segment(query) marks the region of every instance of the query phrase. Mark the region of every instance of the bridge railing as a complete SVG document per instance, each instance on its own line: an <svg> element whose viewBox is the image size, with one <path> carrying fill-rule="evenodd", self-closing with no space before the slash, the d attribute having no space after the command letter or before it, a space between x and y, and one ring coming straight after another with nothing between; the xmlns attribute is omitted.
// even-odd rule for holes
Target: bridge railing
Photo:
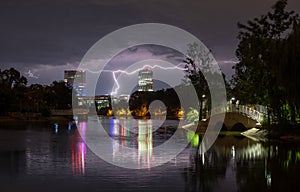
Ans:
<svg viewBox="0 0 300 192"><path fill-rule="evenodd" d="M263 121L265 116L266 116L266 114L258 111L251 107L250 107L243 105L232 104L228 104L227 107L227 112L236 112L244 114L257 121L257 122L261 122Z"/></svg>

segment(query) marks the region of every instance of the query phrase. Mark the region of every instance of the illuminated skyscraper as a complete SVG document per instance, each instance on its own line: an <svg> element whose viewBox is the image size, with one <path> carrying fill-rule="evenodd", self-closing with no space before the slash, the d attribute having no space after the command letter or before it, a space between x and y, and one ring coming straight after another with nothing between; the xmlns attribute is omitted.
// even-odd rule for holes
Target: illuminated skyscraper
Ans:
<svg viewBox="0 0 300 192"><path fill-rule="evenodd" d="M76 91L76 96L86 96L86 91L85 87L86 83L86 72L82 70L65 70L64 73L64 80L67 86L68 86L72 88ZM77 79L74 81L75 77Z"/></svg>
<svg viewBox="0 0 300 192"><path fill-rule="evenodd" d="M149 91L153 91L153 71L150 69L142 69L144 70L140 70L138 76L138 87L139 85L138 91L145 91L145 92Z"/></svg>

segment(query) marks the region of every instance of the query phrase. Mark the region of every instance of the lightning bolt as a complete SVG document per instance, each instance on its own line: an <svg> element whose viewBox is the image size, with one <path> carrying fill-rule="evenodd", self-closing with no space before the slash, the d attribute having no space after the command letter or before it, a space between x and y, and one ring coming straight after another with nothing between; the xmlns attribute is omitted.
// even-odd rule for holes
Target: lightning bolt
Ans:
<svg viewBox="0 0 300 192"><path fill-rule="evenodd" d="M151 68L153 70L155 68L159 68L163 70L175 70L173 69L185 70L185 68L182 68L178 66L182 64L179 64L179 65L171 67L164 67L157 65L149 66L151 65L146 65L141 68L139 68L133 71L129 72L121 70L114 71L112 72L114 81L115 81L116 87L114 91L110 93L112 94L110 95L114 95L117 94L118 91L120 87L116 77L116 73L123 73L127 75L132 75L139 71L147 68Z"/></svg>
<svg viewBox="0 0 300 192"><path fill-rule="evenodd" d="M25 74L30 78L34 78L37 79L40 77L35 75L31 72L31 71L29 68L28 70Z"/></svg>
<svg viewBox="0 0 300 192"><path fill-rule="evenodd" d="M180 70L185 71L186 69L187 68L179 67L185 63L181 63L175 66L169 67L163 67L159 65L145 65L142 67L135 70L129 72L125 70L108 70L96 71L92 71L88 69L82 69L92 73L107 72L111 72L116 86L114 90L111 92L111 96L112 95L118 94L117 93L120 88L119 82L118 82L116 74L121 73L128 75L132 75L140 71L141 70L148 68L149 70L149 68L153 70L153 69L158 68L164 70Z"/></svg>

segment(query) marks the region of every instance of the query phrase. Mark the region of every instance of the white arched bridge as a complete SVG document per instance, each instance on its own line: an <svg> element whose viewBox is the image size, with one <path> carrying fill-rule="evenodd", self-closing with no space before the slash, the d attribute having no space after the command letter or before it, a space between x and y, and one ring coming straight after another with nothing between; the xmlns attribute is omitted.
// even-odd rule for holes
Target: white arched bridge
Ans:
<svg viewBox="0 0 300 192"><path fill-rule="evenodd" d="M258 123L261 123L267 116L267 107L259 105L257 106L250 107L245 105L229 104L227 106L226 112L229 113L239 113L245 115L250 118L254 120Z"/></svg>
<svg viewBox="0 0 300 192"><path fill-rule="evenodd" d="M221 123L222 127L222 130L243 131L250 128L259 127L263 121L267 118L267 107L259 105L255 106L251 106L232 104L228 104L226 108L227 109L218 109L218 112L225 112L225 117L223 122L216 122L214 123L219 124ZM206 129L207 126L210 119L209 117L206 121L202 121L199 125L200 129Z"/></svg>

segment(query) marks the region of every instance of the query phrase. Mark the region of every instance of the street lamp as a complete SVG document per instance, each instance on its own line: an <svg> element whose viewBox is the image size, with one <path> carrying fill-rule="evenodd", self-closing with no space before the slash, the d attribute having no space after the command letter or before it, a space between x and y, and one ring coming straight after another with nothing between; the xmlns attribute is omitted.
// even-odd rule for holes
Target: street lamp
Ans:
<svg viewBox="0 0 300 192"><path fill-rule="evenodd" d="M235 101L235 97L232 97L230 101L231 105L231 109L233 109L230 111L234 111L232 110L235 109L233 105L236 104Z"/></svg>
<svg viewBox="0 0 300 192"><path fill-rule="evenodd" d="M204 98L206 97L203 93L200 103L201 101L200 106L200 120L202 120L203 116L203 106Z"/></svg>

